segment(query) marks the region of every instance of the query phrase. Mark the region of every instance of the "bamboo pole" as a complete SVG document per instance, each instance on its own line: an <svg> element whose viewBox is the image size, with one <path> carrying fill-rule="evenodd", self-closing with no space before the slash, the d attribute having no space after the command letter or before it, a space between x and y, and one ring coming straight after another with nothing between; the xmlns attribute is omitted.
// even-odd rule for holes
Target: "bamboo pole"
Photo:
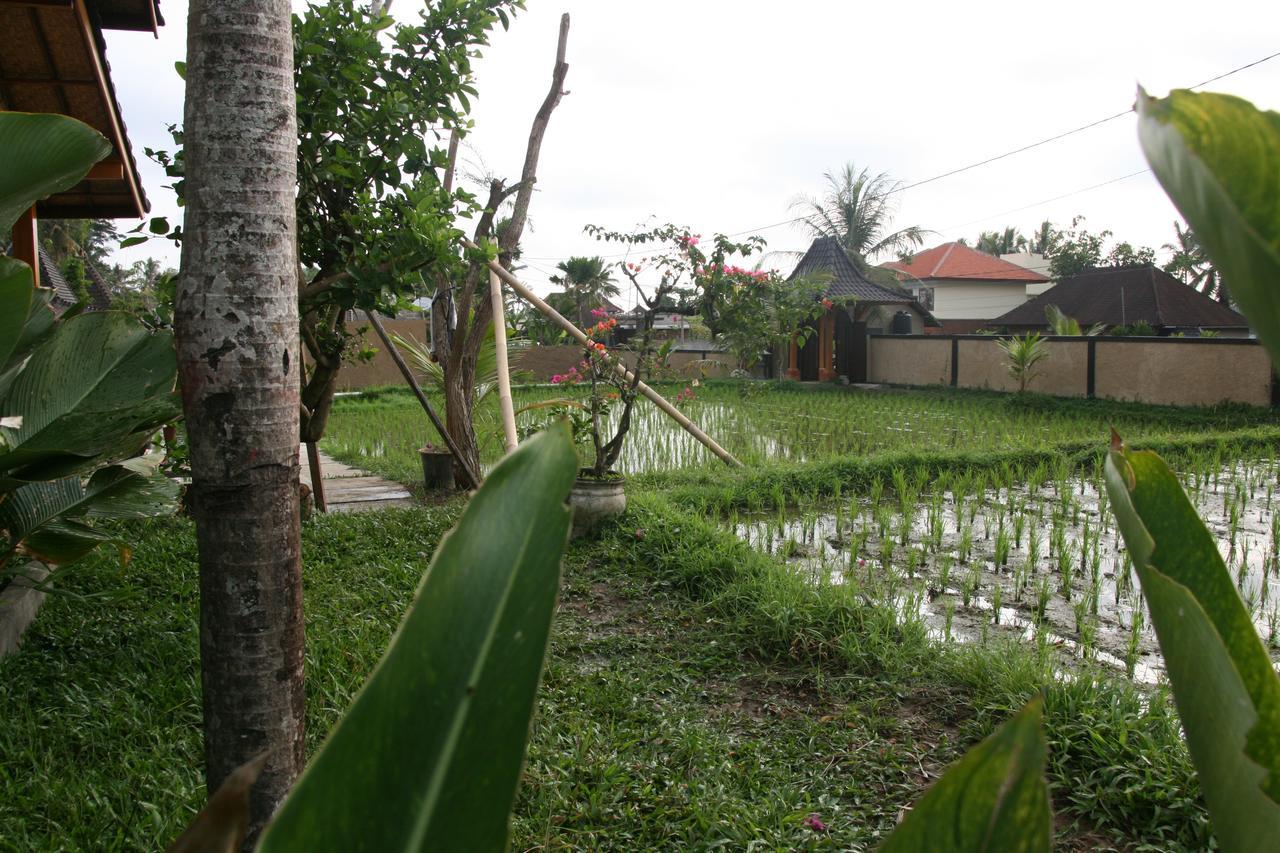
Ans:
<svg viewBox="0 0 1280 853"><path fill-rule="evenodd" d="M307 455L311 484L312 495L316 511L320 513L327 513L327 501L324 489L322 469L318 453L318 448L314 442L306 442L305 447Z"/></svg>
<svg viewBox="0 0 1280 853"><path fill-rule="evenodd" d="M516 449L518 441L514 409L511 390L505 320L505 309L501 281L496 272L490 270L490 287L493 317L498 391L504 430L505 446L508 453Z"/></svg>
<svg viewBox="0 0 1280 853"><path fill-rule="evenodd" d="M468 463L419 386L410 369L397 349L390 340L381 321L373 311L366 313L375 331L440 435L473 489L480 487L480 478Z"/></svg>
<svg viewBox="0 0 1280 853"><path fill-rule="evenodd" d="M488 262L489 270L511 287L514 292L562 328L585 347L592 342L585 333L534 293L494 259ZM728 465L735 467L743 467L740 462L663 397L643 382L636 382L637 390ZM599 356L617 373L628 382L636 381L634 375L622 363L603 353ZM473 242L464 238L463 243L467 248L474 249L478 248Z"/></svg>

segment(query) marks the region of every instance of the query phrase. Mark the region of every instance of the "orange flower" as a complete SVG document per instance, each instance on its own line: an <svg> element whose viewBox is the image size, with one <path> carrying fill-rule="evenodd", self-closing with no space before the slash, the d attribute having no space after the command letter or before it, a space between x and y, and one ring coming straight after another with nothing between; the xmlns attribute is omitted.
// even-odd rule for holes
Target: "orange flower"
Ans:
<svg viewBox="0 0 1280 853"><path fill-rule="evenodd" d="M597 342L593 345L597 352L604 353L606 349L605 344Z"/></svg>

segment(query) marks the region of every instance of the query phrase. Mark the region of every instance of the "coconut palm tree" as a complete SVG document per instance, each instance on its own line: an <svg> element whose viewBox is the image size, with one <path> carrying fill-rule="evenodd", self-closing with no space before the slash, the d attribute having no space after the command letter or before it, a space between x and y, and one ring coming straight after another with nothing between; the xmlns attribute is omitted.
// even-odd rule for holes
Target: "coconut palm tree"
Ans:
<svg viewBox="0 0 1280 853"><path fill-rule="evenodd" d="M820 198L801 195L792 204L792 209L801 211L800 223L813 237L835 237L851 260L864 271L869 265L869 259L885 254L909 252L922 244L926 236L932 232L915 225L890 231L896 207L894 195L902 189L902 182L894 180L886 173L873 174L866 168L860 169L851 161L836 172L829 172L824 175L828 185L826 194Z"/></svg>
<svg viewBox="0 0 1280 853"><path fill-rule="evenodd" d="M599 257L575 256L559 263L556 268L564 274L549 278L552 283L562 286L575 307L579 327L592 326L590 311L600 306L606 299L618 296L620 291L603 259Z"/></svg>
<svg viewBox="0 0 1280 853"><path fill-rule="evenodd" d="M1190 227L1184 229L1179 223L1175 222L1176 243L1167 243L1162 247L1174 253L1171 259L1164 267L1165 271L1178 277L1185 283L1195 288L1206 295L1216 298L1222 304L1229 305L1230 298L1218 271Z"/></svg>
<svg viewBox="0 0 1280 853"><path fill-rule="evenodd" d="M1017 227L1009 226L1000 231L982 231L976 242L975 248L979 251L996 256L1023 251L1028 247L1028 239L1018 231Z"/></svg>
<svg viewBox="0 0 1280 853"><path fill-rule="evenodd" d="M200 580L200 639L207 790L213 793L238 766L261 754L267 763L250 795L249 848L301 770L305 758L302 601L299 512L299 356L295 197L297 148L290 6L277 0L192 0L189 7L185 114L185 223L175 327L192 475L187 501L195 524Z"/></svg>
<svg viewBox="0 0 1280 853"><path fill-rule="evenodd" d="M1028 241L1027 248L1029 252L1046 256L1050 256L1062 241L1062 233L1048 220L1044 220Z"/></svg>

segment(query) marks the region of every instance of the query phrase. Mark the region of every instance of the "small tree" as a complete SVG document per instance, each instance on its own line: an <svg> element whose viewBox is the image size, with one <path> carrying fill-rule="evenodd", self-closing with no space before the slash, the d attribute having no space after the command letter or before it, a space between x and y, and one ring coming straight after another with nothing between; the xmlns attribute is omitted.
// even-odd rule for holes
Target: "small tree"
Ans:
<svg viewBox="0 0 1280 853"><path fill-rule="evenodd" d="M1060 336L1095 336L1101 334L1105 327L1104 323L1097 323L1083 331L1079 321L1066 315L1055 304L1046 306L1045 313L1046 319L1050 326L1052 334Z"/></svg>
<svg viewBox="0 0 1280 853"><path fill-rule="evenodd" d="M1039 373L1036 369L1037 365L1049 356L1047 342L1037 333L1029 333L1022 338L1012 337L995 341L1008 357L1008 374L1019 383L1018 393L1024 393L1028 385Z"/></svg>

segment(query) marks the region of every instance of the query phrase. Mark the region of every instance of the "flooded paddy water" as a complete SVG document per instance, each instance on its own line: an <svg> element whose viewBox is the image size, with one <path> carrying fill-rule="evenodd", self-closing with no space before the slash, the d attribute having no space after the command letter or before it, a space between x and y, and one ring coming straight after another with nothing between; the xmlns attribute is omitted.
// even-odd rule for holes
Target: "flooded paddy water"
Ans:
<svg viewBox="0 0 1280 853"><path fill-rule="evenodd" d="M979 473L927 482L921 474L895 469L892 483L873 482L867 494L806 508L726 519L739 537L756 548L779 556L816 583L855 584L868 601L891 605L905 618L920 619L942 641L981 642L1002 635L1057 649L1068 659L1096 661L1148 684L1161 678L1163 664L1132 563L1116 528L1100 471L1084 475L1040 466L1019 482L996 483ZM1206 456L1177 473L1210 531L1261 635L1275 656L1280 644L1280 519L1274 511L1280 465L1274 458L1227 462Z"/></svg>

